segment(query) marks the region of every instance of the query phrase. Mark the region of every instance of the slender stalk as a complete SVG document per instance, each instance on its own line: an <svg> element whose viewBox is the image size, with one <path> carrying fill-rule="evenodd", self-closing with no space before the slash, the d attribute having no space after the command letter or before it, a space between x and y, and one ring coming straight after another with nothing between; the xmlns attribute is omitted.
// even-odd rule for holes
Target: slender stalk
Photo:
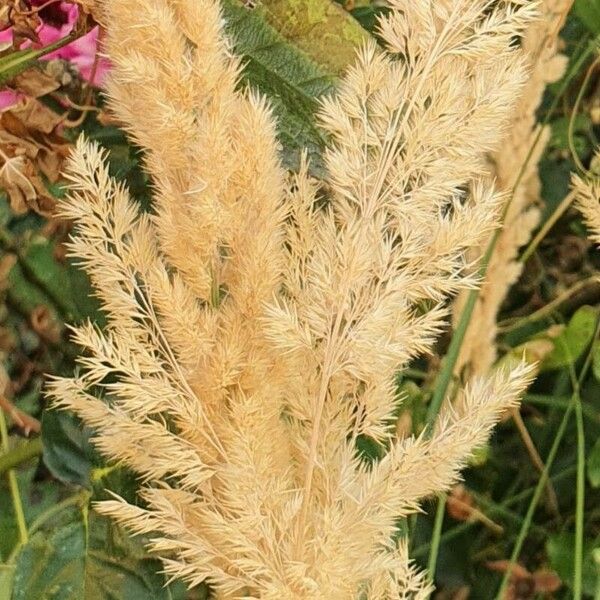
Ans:
<svg viewBox="0 0 600 600"><path fill-rule="evenodd" d="M441 539L441 535L447 498L447 494L443 494L438 497L435 519L427 570L432 581L434 580L437 560Z"/></svg>
<svg viewBox="0 0 600 600"><path fill-rule="evenodd" d="M506 510L511 506L520 502L526 499L534 493L536 487L532 487L522 491L501 503L497 504L477 495L474 496L478 502L485 506L488 515L494 517L505 517L522 526L523 520L518 514ZM474 521L467 521L448 530L440 536L440 542L448 542L477 525L478 523ZM576 466L574 465L549 478L552 482L556 483L573 474L576 470ZM431 542L425 542L413 550L411 554L414 558L425 556L431 547ZM540 534L546 534L545 530L533 525L532 530L539 531Z"/></svg>
<svg viewBox="0 0 600 600"><path fill-rule="evenodd" d="M575 539L574 576L573 596L575 600L580 600L582 596L583 558L584 518L585 490L585 438L583 420L582 401L578 391L575 395L575 410L577 429L577 466L576 489Z"/></svg>
<svg viewBox="0 0 600 600"><path fill-rule="evenodd" d="M568 125L568 136L567 134L569 148L574 162L580 172L585 173L586 171L576 151L574 143L574 130L575 118L578 112L584 94L588 86L591 76L598 65L600 65L600 57L597 57L588 69L578 92L578 94L572 109Z"/></svg>
<svg viewBox="0 0 600 600"><path fill-rule="evenodd" d="M81 489L78 493L65 499L50 507L42 513L33 521L29 530L30 535L32 535L36 532L47 522L66 508L79 505L83 506L87 504L92 494L86 489Z"/></svg>
<svg viewBox="0 0 600 600"><path fill-rule="evenodd" d="M427 414L427 421L429 428L433 424L448 390L459 354L478 299L479 289L477 288L470 291L458 324L455 330L435 386ZM594 38L586 47L567 73L557 94L536 135L520 170L510 195L503 209L500 221L503 224L514 198L516 190L520 184L537 145L540 141L543 129L576 73L587 58L597 47L600 35ZM484 281L490 261L502 230L500 227L494 234L487 248L479 270L480 280ZM429 564L435 568L440 541L441 528L435 530L431 545ZM436 513L436 520L441 517ZM570 411L565 412L566 416Z"/></svg>
<svg viewBox="0 0 600 600"><path fill-rule="evenodd" d="M550 316L563 304L575 296L589 289L597 288L600 284L600 277L593 275L574 284L543 307L525 316L519 317L508 318L498 323L498 332L502 334L510 332Z"/></svg>
<svg viewBox="0 0 600 600"><path fill-rule="evenodd" d="M520 553L522 547L532 523L533 516L547 482L549 473L555 459L559 447L565 432L574 404L573 399L564 414L556 434L544 467L536 486L521 528L518 535L507 567L501 582L500 588L496 596L496 600L501 600L505 597L505 593L507 588L510 575Z"/></svg>
<svg viewBox="0 0 600 600"><path fill-rule="evenodd" d="M455 365L478 298L479 288L470 291L458 324L455 330L441 370L438 376L429 407L427 413L427 425L430 432L445 397L453 375ZM437 561L437 556L439 551L446 500L446 494L439 497L428 563L428 571L433 581ZM499 235L498 229L492 239L482 260L479 273L482 279L484 278ZM509 208L507 203L503 216Z"/></svg>
<svg viewBox="0 0 600 600"><path fill-rule="evenodd" d="M505 572L497 595L495 600L502 600L506 591L512 568L517 560L532 523L532 519L549 476L549 472L556 457L557 452L564 435L571 414L580 402L580 387L586 376L592 361L592 354L591 349L600 332L600 316L597 321L591 346L578 378L574 378L572 396L555 436L543 470L537 484L523 523L512 551L508 566ZM581 519L581 526L576 525L576 548L574 560L574 589L579 588L579 598L581 598L583 520L583 505L579 511L579 506L583 499L583 494L579 494L580 472L585 463L580 464L579 437L578 435L578 453L577 476L578 493L576 502L578 511L576 518ZM577 535L581 535L581 545L578 553L577 544ZM582 487L585 481L581 479ZM585 452L582 457L585 459ZM576 583L579 577L579 584ZM580 441L584 441L583 436Z"/></svg>
<svg viewBox="0 0 600 600"><path fill-rule="evenodd" d="M41 454L42 450L42 442L40 437L39 437L29 439L15 448L0 455L0 474L4 473L9 470L32 458Z"/></svg>
<svg viewBox="0 0 600 600"><path fill-rule="evenodd" d="M541 242L559 219L572 204L576 197L576 193L572 190L560 203L531 241L519 258L519 262L524 263L531 257Z"/></svg>
<svg viewBox="0 0 600 600"><path fill-rule="evenodd" d="M23 545L27 543L28 539L27 527L25 518L18 484L15 471L12 469L7 470L7 477L14 511L16 519L19 538L19 545ZM0 435L2 448L5 454L9 451L9 444L8 431L3 411L0 410Z"/></svg>

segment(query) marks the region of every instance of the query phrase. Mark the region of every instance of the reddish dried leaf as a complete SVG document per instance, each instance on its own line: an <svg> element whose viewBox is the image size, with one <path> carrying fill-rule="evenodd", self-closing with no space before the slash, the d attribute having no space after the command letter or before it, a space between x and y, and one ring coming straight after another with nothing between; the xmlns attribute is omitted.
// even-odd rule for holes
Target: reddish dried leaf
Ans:
<svg viewBox="0 0 600 600"><path fill-rule="evenodd" d="M454 519L460 521L465 521L471 518L475 504L472 496L463 485L459 484L459 485L454 486L447 500L447 513Z"/></svg>
<svg viewBox="0 0 600 600"><path fill-rule="evenodd" d="M58 343L60 340L60 336L61 332L59 323L54 318L47 306L40 305L33 310L30 316L30 320L32 328L42 339L51 343Z"/></svg>
<svg viewBox="0 0 600 600"><path fill-rule="evenodd" d="M555 572L539 570L533 573L532 577L534 578L536 592L541 593L551 593L557 591L562 585L562 581Z"/></svg>

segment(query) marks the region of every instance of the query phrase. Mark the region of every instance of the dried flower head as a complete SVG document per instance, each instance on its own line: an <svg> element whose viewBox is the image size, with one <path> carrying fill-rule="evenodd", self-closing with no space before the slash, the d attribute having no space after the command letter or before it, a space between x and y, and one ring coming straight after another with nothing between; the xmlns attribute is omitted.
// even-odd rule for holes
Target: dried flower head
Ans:
<svg viewBox="0 0 600 600"><path fill-rule="evenodd" d="M456 367L457 374L468 366L468 376L485 375L492 367L497 357L496 341L498 313L510 288L517 281L523 266L518 259L519 250L528 242L539 220L540 181L538 173L538 164L550 137L550 126L540 127L536 114L547 85L560 79L566 68L567 58L558 52L559 33L574 0L541 0L539 7L542 18L531 21L520 43L529 66L529 76L512 114L508 132L500 148L490 155L489 170L497 188L506 194L506 214L494 248ZM454 316L459 318L467 295L462 293L455 305ZM485 253L485 247L475 250L475 256Z"/></svg>
<svg viewBox="0 0 600 600"><path fill-rule="evenodd" d="M590 239L595 243L600 245L600 175L593 173L586 177L582 177L575 174L572 178L572 187L575 194L575 204L582 214L588 229ZM596 150L592 165L600 165L600 148Z"/></svg>
<svg viewBox="0 0 600 600"><path fill-rule="evenodd" d="M89 273L109 320L103 332L89 324L76 328L75 340L86 349L78 377L53 380L50 390L57 404L71 409L96 430L95 444L107 457L135 469L143 483L140 507L117 498L98 507L135 532L153 533L149 547L161 557L168 572L193 584L208 580L218 598L304 599L392 599L428 597L428 580L411 566L404 543L395 541L397 520L417 510L420 499L451 486L474 448L486 440L500 413L516 402L530 375L526 367L480 380L461 392L460 409L445 408L429 435L395 439L393 417L398 402L392 378L409 360L429 350L445 319L447 296L474 284L465 254L494 228L500 198L481 176L486 154L496 146L524 77L524 60L513 42L533 17L534 4L520 0L458 0L395 2L380 26L387 51L368 43L340 84L337 94L323 102L319 119L330 140L326 153L327 187L309 177L306 165L288 178L280 167L274 120L264 99L252 91L237 91L239 65L223 35L219 6L214 0L106 0L104 20L108 25L107 51L114 66L108 85L112 109L141 147L154 184L154 211L144 215L122 186L109 177L103 154L95 145L80 140L70 163L71 196L63 204L63 214L78 225L69 249ZM385 449L385 457L369 465L356 451L359 437L368 435Z"/></svg>

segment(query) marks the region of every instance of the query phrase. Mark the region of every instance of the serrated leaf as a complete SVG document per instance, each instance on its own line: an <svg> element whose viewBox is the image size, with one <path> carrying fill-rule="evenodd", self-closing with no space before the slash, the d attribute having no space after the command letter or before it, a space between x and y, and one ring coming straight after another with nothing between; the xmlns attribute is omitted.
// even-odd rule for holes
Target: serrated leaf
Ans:
<svg viewBox="0 0 600 600"><path fill-rule="evenodd" d="M551 370L565 367L574 363L583 353L588 347L592 340L597 317L597 310L589 306L583 306L575 312L567 326L554 340L554 350L546 356L541 366L541 371Z"/></svg>
<svg viewBox="0 0 600 600"><path fill-rule="evenodd" d="M317 174L322 170L320 153L325 141L323 134L316 126L314 116L317 106L317 98L332 91L334 87L335 76L321 68L305 54L291 44L256 11L249 10L236 0L226 0L222 5L227 31L233 42L236 54L240 55L244 66L243 77L246 82L257 88L268 97L278 121L279 137L284 150L282 157L285 167L295 169L298 165L300 154L305 148L310 158L313 172Z"/></svg>
<svg viewBox="0 0 600 600"><path fill-rule="evenodd" d="M584 25L595 35L600 34L600 0L576 0L574 6L574 12Z"/></svg>
<svg viewBox="0 0 600 600"><path fill-rule="evenodd" d="M165 586L164 577L159 573L160 564L146 554L140 542L129 537L115 524L85 507L66 508L43 529L34 533L19 555L15 572L12 600L122 600L174 600L171 586Z"/></svg>
<svg viewBox="0 0 600 600"><path fill-rule="evenodd" d="M371 37L351 15L338 4L329 0L264 0L257 10L266 20L273 27L292 44L301 50L318 65L326 71L339 76L355 58L357 48Z"/></svg>

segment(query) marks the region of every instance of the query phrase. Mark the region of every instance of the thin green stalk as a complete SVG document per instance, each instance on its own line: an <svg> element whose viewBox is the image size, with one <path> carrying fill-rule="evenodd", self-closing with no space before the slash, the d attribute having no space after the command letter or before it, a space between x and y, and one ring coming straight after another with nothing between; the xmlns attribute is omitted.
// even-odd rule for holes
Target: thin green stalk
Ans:
<svg viewBox="0 0 600 600"><path fill-rule="evenodd" d="M50 507L38 516L32 523L29 530L30 535L32 535L40 529L43 525L61 512L66 508L79 505L86 506L91 496L91 492L86 489L81 489L79 492Z"/></svg>
<svg viewBox="0 0 600 600"><path fill-rule="evenodd" d="M527 394L523 400L523 404L529 404L549 407L551 408L565 410L568 406L571 399L563 397L557 398L549 397L538 394ZM600 418L597 412L593 407L582 404L581 408L584 417L595 423L599 422Z"/></svg>
<svg viewBox="0 0 600 600"><path fill-rule="evenodd" d="M443 521L444 520L447 497L447 494L443 494L438 497L435 519L428 563L428 573L432 580L434 579L439 548L441 542Z"/></svg>
<svg viewBox="0 0 600 600"><path fill-rule="evenodd" d="M600 600L600 549L593 550L593 558L596 570L596 585L595 589L594 600Z"/></svg>
<svg viewBox="0 0 600 600"><path fill-rule="evenodd" d="M500 504L490 503L486 509L487 513L490 517L507 516L505 513L508 507L512 506L526 499L534 493L536 487L530 487L509 498ZM467 521L452 528L443 533L440 538L440 542L448 542L470 529L479 524L475 521ZM561 481L565 478L572 475L576 470L575 464L554 475L549 479L554 483ZM431 546L431 542L426 542L417 547L411 552L411 556L415 558L427 555ZM512 514L511 520L515 519L516 515ZM519 523L523 524L523 519L519 519Z"/></svg>
<svg viewBox="0 0 600 600"><path fill-rule="evenodd" d="M590 66L587 71L579 90L570 117L568 127L568 143L572 158L576 166L581 173L586 173L586 169L581 162L577 153L574 142L574 127L575 119L585 92L587 88L592 75L597 66L600 64L600 57L597 58Z"/></svg>
<svg viewBox="0 0 600 600"><path fill-rule="evenodd" d="M28 439L26 442L0 455L0 474L1 474L42 453L42 442L40 437Z"/></svg>
<svg viewBox="0 0 600 600"><path fill-rule="evenodd" d="M596 274L574 284L547 304L535 311L525 316L508 318L501 321L497 324L498 333L507 333L549 317L565 303L576 295L580 294L590 288L597 288L600 283L600 279ZM525 251L520 260L526 260ZM528 255L532 253L527 249Z"/></svg>
<svg viewBox="0 0 600 600"><path fill-rule="evenodd" d="M513 567L517 560L526 537L531 526L533 515L538 504L548 479L548 475L556 456L559 447L563 437L572 411L574 407L574 402L572 401L564 414L542 472L536 486L526 514L512 551L509 563L503 577L496 599L501 600L505 597L506 590Z"/></svg>
<svg viewBox="0 0 600 600"><path fill-rule="evenodd" d="M555 459L559 447L565 432L571 414L580 402L580 388L591 365L593 353L591 349L600 332L600 316L597 320L591 345L578 379L572 375L573 383L573 391L569 405L565 411L547 458L544 468L538 481L524 520L511 554L509 564L504 574L496 600L503 600L513 566L517 560L532 523L532 519L549 476L549 472ZM581 479L582 490L579 489L581 471L585 464L580 462L580 443L578 434L577 491L577 518L581 521L580 525L576 524L576 544L574 562L574 592L578 589L580 594L574 598L581 598L583 534L583 499L584 479ZM577 538L578 534L580 538L580 544L578 549ZM580 442L585 442L582 434ZM583 451L583 460L585 460L585 451Z"/></svg>
<svg viewBox="0 0 600 600"><path fill-rule="evenodd" d="M16 519L19 538L19 545L23 545L27 543L28 539L27 527L25 518L18 484L15 471L12 469L7 470L7 477L14 511ZM9 452L9 442L8 431L3 411L0 409L0 435L2 448L4 453Z"/></svg>
<svg viewBox="0 0 600 600"><path fill-rule="evenodd" d="M519 262L524 263L531 257L539 245L561 216L562 216L575 200L576 196L575 192L571 191L560 203L543 225L520 256L518 260Z"/></svg>
<svg viewBox="0 0 600 600"><path fill-rule="evenodd" d="M427 413L427 424L430 431L438 414L449 387L464 338L468 328L479 294L479 288L470 291L458 324L455 330L440 372L437 378L431 401ZM446 494L439 497L428 563L428 571L433 581L435 572L441 537L446 500ZM498 239L500 230L496 230L482 260L479 275L482 281L486 274L488 265ZM513 196L512 195L505 207L502 218L505 216Z"/></svg>
<svg viewBox="0 0 600 600"><path fill-rule="evenodd" d="M577 466L576 489L575 539L574 580L573 595L574 593L574 600L580 600L582 596L583 558L584 518L585 490L585 438L583 420L582 402L579 392L573 395L576 397L575 404L575 409L577 429Z"/></svg>
<svg viewBox="0 0 600 600"><path fill-rule="evenodd" d="M431 428L446 396L454 371L455 366L479 295L479 288L470 291L464 308L454 333L435 386L427 414L428 427ZM514 198L516 190L520 184L537 145L541 138L543 127L548 121L552 112L565 92L570 82L586 59L597 47L600 35L590 42L566 75L542 124L530 147L501 215L500 222L503 224ZM478 273L480 280L484 281L488 266L501 232L501 227L495 231L487 248ZM441 535L441 525L438 529L434 529L428 564L435 570ZM439 516L439 507L436 516L436 524L439 519L443 519L443 514ZM429 574L433 577L431 569Z"/></svg>

